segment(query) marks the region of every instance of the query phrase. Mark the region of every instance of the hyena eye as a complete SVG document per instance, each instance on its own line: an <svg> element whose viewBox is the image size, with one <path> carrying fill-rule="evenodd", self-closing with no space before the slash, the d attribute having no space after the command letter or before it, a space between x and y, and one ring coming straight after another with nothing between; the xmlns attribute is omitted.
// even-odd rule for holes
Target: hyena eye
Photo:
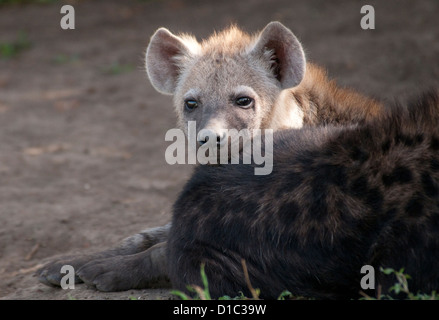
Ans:
<svg viewBox="0 0 439 320"><path fill-rule="evenodd" d="M252 98L248 97L240 97L236 99L235 102L236 105L242 108L250 108L252 105L254 100Z"/></svg>
<svg viewBox="0 0 439 320"><path fill-rule="evenodd" d="M186 100L184 103L186 110L191 111L198 107L198 102L194 100L188 99L190 100Z"/></svg>

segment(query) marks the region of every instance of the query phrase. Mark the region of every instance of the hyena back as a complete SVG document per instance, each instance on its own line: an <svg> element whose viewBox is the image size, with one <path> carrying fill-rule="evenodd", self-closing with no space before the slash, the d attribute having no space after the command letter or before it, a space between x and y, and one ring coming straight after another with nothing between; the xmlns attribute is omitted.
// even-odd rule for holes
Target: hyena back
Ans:
<svg viewBox="0 0 439 320"><path fill-rule="evenodd" d="M172 284L182 291L189 284L202 285L199 265L204 264L211 294L216 298L223 295L236 296L241 291L250 296L241 261L245 260L251 285L259 289L263 298L275 298L286 289L294 294L317 298L354 298L359 296L362 265L372 265L376 271L377 287L381 285L384 294L395 282L394 278L380 276L379 267L402 269L412 277L408 282L411 292L429 292L439 289L439 142L439 93L431 93L405 107L397 107L381 120L358 126L336 127L331 126L276 132L274 142L274 171L268 176L254 176L252 165L226 165L215 168L204 166L198 167L174 206L173 226L168 241L168 266Z"/></svg>
<svg viewBox="0 0 439 320"><path fill-rule="evenodd" d="M342 125L367 122L383 114L384 107L376 100L367 98L353 91L337 87L335 83L329 80L323 70L307 62L301 44L290 30L278 22L271 22L259 33L251 37L234 26L221 32L200 43L188 35L175 35L161 27L152 37L146 53L146 69L152 84L159 91L165 94L172 94L179 127L185 131L188 120L197 122L197 130L208 129L216 133L218 142L225 138L224 129L261 129L268 128L276 130L324 125ZM39 280L48 285L59 286L62 275L59 270L66 264L73 266L76 272L76 281L83 281L103 291L115 291L148 287L167 278L166 241L172 224L148 229L126 239L117 247L101 252L78 256L63 257L44 266L38 272Z"/></svg>

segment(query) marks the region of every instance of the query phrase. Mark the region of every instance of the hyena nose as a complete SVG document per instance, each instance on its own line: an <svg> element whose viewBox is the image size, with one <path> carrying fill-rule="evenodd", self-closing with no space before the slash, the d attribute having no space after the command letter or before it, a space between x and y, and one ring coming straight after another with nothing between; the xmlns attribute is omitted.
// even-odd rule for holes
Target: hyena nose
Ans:
<svg viewBox="0 0 439 320"><path fill-rule="evenodd" d="M209 140L209 136L213 136L216 135L217 145L218 147L224 144L225 138L226 138L226 134L225 132L217 133L213 133L212 131L212 134L201 136L203 137L199 137L198 142L199 145L201 146L208 142Z"/></svg>

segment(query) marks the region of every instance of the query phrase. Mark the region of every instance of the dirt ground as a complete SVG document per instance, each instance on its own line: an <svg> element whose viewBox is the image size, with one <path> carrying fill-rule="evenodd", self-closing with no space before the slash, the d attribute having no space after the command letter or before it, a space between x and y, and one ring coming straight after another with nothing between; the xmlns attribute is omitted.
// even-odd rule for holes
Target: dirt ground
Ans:
<svg viewBox="0 0 439 320"><path fill-rule="evenodd" d="M326 67L339 84L352 87L366 94L391 101L439 84L439 2L403 0L393 1L311 1L307 0L201 1L164 0L138 1L91 0L0 6L0 43L15 43L24 37L22 48L8 58L0 59L0 299L170 299L169 290L133 290L115 293L102 293L78 284L73 291L47 287L39 283L34 275L35 269L57 256L106 248L144 228L162 225L169 221L172 203L191 172L191 166L170 166L165 161L165 132L177 124L170 98L156 93L147 79L143 65L144 51L151 35L158 27L165 26L172 31L194 33L199 39L234 22L249 32L255 32L273 20L279 20L292 29L304 45L308 59ZM60 7L66 3L74 5L76 30L60 29ZM362 30L360 8L365 4L374 5L376 30Z"/></svg>

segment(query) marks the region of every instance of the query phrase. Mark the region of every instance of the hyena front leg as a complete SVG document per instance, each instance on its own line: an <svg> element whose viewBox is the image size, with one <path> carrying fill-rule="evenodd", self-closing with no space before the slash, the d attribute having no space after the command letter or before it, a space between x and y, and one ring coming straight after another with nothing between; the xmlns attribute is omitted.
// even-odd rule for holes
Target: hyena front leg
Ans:
<svg viewBox="0 0 439 320"><path fill-rule="evenodd" d="M164 226L146 229L134 235L124 239L117 247L94 253L89 254L65 256L55 260L45 265L37 271L37 275L40 282L50 286L59 286L62 278L65 274L60 273L62 266L69 265L73 267L75 271L79 271L80 268L93 261L99 261L116 257L133 255L147 251L150 248L158 244L166 241L171 227L171 223L169 223ZM75 282L80 283L84 281L75 272Z"/></svg>
<svg viewBox="0 0 439 320"><path fill-rule="evenodd" d="M98 291L123 291L131 289L138 289L156 287L170 287L170 282L168 276L168 266L166 252L166 242L161 242L144 251L135 254L118 256L90 261L79 269L77 273L80 279L88 285L94 286Z"/></svg>

